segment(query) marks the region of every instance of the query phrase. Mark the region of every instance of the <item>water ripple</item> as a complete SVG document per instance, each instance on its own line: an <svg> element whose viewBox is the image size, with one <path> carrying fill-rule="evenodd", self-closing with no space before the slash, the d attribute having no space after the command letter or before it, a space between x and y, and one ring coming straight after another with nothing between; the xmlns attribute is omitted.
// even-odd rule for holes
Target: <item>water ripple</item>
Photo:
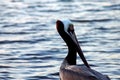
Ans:
<svg viewBox="0 0 120 80"><path fill-rule="evenodd" d="M99 19L97 20L72 20L70 21L77 22L105 22L112 21L112 19Z"/></svg>
<svg viewBox="0 0 120 80"><path fill-rule="evenodd" d="M52 1L46 0L42 1L38 0L33 0L29 1L25 0L0 0L0 56L0 80L59 80L59 68L62 61L67 54L67 47L57 32L55 27L55 23L57 19L65 19L67 18L72 20L70 21L73 21L75 27L75 31L82 49L91 67L96 70L104 74L108 75L111 79L112 80L119 80L120 78L120 71L119 67L120 63L119 64L120 58L120 48L119 50L120 44L120 29L119 25L120 25L119 13L120 5L119 1L116 2L116 0L112 1L102 0L100 1L96 0L91 0L88 2L84 1L72 0L50 0ZM81 65L83 61L79 60L78 59L78 64Z"/></svg>

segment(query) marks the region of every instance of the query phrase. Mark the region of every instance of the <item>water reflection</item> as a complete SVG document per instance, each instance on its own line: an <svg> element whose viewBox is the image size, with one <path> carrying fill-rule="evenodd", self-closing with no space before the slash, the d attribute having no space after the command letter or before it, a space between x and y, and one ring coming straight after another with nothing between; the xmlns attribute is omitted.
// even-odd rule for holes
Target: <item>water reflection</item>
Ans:
<svg viewBox="0 0 120 80"><path fill-rule="evenodd" d="M120 66L119 60L120 54L119 56L120 51L119 46L120 48L120 42L119 33L120 29L118 26L120 25L119 22L119 1L115 2L116 0L109 2L105 0L99 1L95 1L91 0L88 2L80 0L54 0L50 1L46 0L42 1L36 0L27 1L29 0L1 0L0 9L1 13L0 14L0 79L3 80L23 80L21 79L30 80L34 80L32 79L39 80L59 80L59 67L63 59L66 55L67 51L67 46L66 48L65 44L61 38L58 34L55 28L55 23L57 19L61 19L68 18L72 20L75 25L75 30L80 43L83 50L87 59L91 65L92 68L104 74L109 75L112 80L118 80L120 79L119 64ZM80 64L82 63L79 59L78 62Z"/></svg>
<svg viewBox="0 0 120 80"><path fill-rule="evenodd" d="M58 1L65 2L73 2L75 0L60 0Z"/></svg>

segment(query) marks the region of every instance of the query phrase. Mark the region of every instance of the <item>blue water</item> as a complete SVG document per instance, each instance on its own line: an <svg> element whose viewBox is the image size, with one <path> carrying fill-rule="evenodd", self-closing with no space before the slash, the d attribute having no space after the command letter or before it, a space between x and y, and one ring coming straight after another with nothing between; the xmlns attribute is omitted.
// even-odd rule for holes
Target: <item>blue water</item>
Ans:
<svg viewBox="0 0 120 80"><path fill-rule="evenodd" d="M109 76L112 80L120 80L120 1L118 0L82 0L0 0L0 80L59 80L59 68L62 61L66 55L67 53L67 47L57 32L55 27L55 23L57 19L63 19L67 18L72 20L75 27L75 31L77 35L77 37L81 45L82 51L83 49L84 54L92 68L104 74ZM82 64L81 60L78 57L78 64Z"/></svg>

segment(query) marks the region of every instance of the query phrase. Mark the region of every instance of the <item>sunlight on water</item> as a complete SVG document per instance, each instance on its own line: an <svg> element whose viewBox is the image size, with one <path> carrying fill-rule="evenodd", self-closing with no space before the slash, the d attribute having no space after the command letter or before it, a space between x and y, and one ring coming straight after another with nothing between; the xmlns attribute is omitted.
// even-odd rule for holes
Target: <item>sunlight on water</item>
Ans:
<svg viewBox="0 0 120 80"><path fill-rule="evenodd" d="M120 18L119 20L120 14L119 16L120 10L120 2L117 0L100 0L102 1L94 0L88 0L90 1L82 0L42 0L44 1L36 0L1 0L0 3L0 59L0 80L59 80L59 68L62 61L67 54L67 47L66 45L57 32L55 23L57 19L65 19L67 18L72 20L75 27L75 31L80 44L83 51L86 57L92 68L104 74L109 76L112 80L119 80L120 78L120 62L119 64L120 58L120 48L119 50L120 44L120 36L119 38L120 32ZM82 61L78 58L77 62L82 65Z"/></svg>

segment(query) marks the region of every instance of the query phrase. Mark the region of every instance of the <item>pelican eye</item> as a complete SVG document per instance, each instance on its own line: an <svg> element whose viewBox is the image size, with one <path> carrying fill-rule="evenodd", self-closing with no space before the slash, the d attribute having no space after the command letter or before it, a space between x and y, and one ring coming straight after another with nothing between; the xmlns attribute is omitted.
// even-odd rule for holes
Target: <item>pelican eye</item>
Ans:
<svg viewBox="0 0 120 80"><path fill-rule="evenodd" d="M68 32L72 32L73 34L74 30L73 24L69 24Z"/></svg>

